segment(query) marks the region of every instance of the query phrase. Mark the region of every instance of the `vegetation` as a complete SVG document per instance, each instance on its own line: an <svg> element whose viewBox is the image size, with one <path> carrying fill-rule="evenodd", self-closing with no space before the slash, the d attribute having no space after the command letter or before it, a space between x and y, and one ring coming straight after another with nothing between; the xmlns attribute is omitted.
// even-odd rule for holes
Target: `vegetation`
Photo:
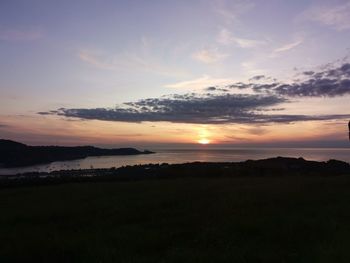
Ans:
<svg viewBox="0 0 350 263"><path fill-rule="evenodd" d="M0 190L0 259L2 263L13 262L192 262L350 262L350 254L348 248L350 241L350 190L350 174L341 176L288 176L204 177L192 177L161 180L152 180L76 183L42 186L18 187Z"/></svg>

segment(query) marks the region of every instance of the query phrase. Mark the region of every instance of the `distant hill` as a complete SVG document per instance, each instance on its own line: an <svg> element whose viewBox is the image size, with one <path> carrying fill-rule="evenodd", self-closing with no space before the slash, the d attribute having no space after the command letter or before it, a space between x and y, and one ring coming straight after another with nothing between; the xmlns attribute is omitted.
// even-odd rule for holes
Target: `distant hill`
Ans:
<svg viewBox="0 0 350 263"><path fill-rule="evenodd" d="M0 167L14 167L27 166L52 162L57 161L64 161L85 158L91 156L105 156L128 155L149 154L154 152L146 151L142 151L132 148L104 149L91 146L66 147L58 146L30 146L10 140L0 140Z"/></svg>

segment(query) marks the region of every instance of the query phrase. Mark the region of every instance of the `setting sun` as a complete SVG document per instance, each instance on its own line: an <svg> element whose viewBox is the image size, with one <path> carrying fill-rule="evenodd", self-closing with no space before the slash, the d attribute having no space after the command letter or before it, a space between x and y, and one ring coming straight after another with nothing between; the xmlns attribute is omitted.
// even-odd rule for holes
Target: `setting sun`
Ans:
<svg viewBox="0 0 350 263"><path fill-rule="evenodd" d="M202 144L209 144L210 142L211 141L205 138L203 138L197 141L199 142L197 143Z"/></svg>
<svg viewBox="0 0 350 263"><path fill-rule="evenodd" d="M319 262L350 262L350 254L346 248L350 241L350 227L344 219L350 215L350 0L194 0L190 1L94 0L0 0L0 262L25 262L32 257L47 262L127 262L187 262Z"/></svg>

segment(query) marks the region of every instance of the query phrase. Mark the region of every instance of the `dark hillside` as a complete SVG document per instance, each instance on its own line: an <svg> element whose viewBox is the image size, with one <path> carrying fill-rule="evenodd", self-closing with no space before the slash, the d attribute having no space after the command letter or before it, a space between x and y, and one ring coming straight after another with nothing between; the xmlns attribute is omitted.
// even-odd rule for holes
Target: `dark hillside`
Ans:
<svg viewBox="0 0 350 263"><path fill-rule="evenodd" d="M91 156L125 155L148 154L153 152L147 151L142 151L132 148L104 149L91 146L66 147L58 146L31 146L8 140L0 140L0 164L4 167L13 167L28 166L37 164L48 163L56 161L61 161L79 159L85 158Z"/></svg>

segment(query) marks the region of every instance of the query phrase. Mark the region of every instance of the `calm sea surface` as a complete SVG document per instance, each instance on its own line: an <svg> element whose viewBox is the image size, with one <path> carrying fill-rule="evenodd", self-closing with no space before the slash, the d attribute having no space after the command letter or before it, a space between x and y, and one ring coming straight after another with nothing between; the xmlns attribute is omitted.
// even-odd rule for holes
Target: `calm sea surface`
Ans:
<svg viewBox="0 0 350 263"><path fill-rule="evenodd" d="M221 150L207 149L185 150L184 149L170 150L154 150L158 153L146 155L89 157L73 161L55 162L49 164L18 168L4 169L0 169L0 175L8 174L6 175L28 172L47 172L59 170L118 167L129 165L156 163L181 163L198 161L205 162L229 162L244 161L250 159L254 160L279 156L288 157L302 157L308 160L325 161L331 159L335 159L350 162L350 148L339 148L335 149L325 148L307 148L261 148L257 149L247 148L245 149L219 149Z"/></svg>

